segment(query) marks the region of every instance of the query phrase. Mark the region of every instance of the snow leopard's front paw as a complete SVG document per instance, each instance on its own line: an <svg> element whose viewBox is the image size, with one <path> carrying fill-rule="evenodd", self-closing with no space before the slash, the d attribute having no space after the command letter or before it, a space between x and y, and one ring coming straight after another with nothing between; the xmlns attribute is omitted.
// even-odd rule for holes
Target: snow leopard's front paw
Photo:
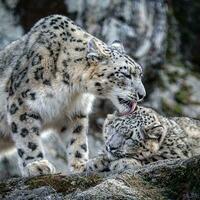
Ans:
<svg viewBox="0 0 200 200"><path fill-rule="evenodd" d="M41 160L39 161L35 161L31 163L27 164L28 165L24 168L26 168L25 172L26 170L26 176L34 176L46 174L52 174L56 173L56 170L54 166L47 160Z"/></svg>
<svg viewBox="0 0 200 200"><path fill-rule="evenodd" d="M83 163L77 162L72 164L71 165L69 168L70 172L73 173L81 173L85 171L86 171L86 163L82 162Z"/></svg>

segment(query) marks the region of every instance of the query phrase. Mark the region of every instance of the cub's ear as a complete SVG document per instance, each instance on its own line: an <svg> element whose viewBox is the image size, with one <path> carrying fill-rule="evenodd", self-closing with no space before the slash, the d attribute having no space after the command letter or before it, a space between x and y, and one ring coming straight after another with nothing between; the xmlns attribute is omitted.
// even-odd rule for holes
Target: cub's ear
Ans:
<svg viewBox="0 0 200 200"><path fill-rule="evenodd" d="M152 124L142 128L143 133L144 137L146 140L151 139L156 141L160 144L162 143L166 135L167 131L166 127L163 126L159 123L154 123Z"/></svg>
<svg viewBox="0 0 200 200"><path fill-rule="evenodd" d="M110 46L111 49L114 49L118 51L123 54L125 53L124 47L122 43L121 45L121 42L119 40L115 40L115 42L114 40Z"/></svg>
<svg viewBox="0 0 200 200"><path fill-rule="evenodd" d="M99 44L99 43L95 41L96 40L92 38L88 43L87 46L87 58L89 63L95 65L96 65L100 62L101 62L105 61L107 56L108 56L108 50L107 52L106 48L103 44Z"/></svg>

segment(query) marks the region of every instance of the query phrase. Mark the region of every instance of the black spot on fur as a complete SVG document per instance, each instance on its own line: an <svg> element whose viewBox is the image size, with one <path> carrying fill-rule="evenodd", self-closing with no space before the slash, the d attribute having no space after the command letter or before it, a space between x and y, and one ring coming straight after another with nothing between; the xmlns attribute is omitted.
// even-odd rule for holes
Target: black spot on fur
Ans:
<svg viewBox="0 0 200 200"><path fill-rule="evenodd" d="M87 145L85 144L80 145L80 146L86 153L87 149Z"/></svg>
<svg viewBox="0 0 200 200"><path fill-rule="evenodd" d="M63 82L68 85L69 83L69 78L70 78L68 73L66 72L64 72L63 75Z"/></svg>
<svg viewBox="0 0 200 200"><path fill-rule="evenodd" d="M77 114L73 117L76 118L86 118L88 116L83 114L84 113L80 113L78 114Z"/></svg>
<svg viewBox="0 0 200 200"><path fill-rule="evenodd" d="M11 126L12 133L17 133L17 126L15 122L13 122L12 121Z"/></svg>
<svg viewBox="0 0 200 200"><path fill-rule="evenodd" d="M51 86L51 81L49 80L44 80L43 83L45 85Z"/></svg>
<svg viewBox="0 0 200 200"><path fill-rule="evenodd" d="M35 158L31 156L27 156L26 159L27 160L33 160Z"/></svg>
<svg viewBox="0 0 200 200"><path fill-rule="evenodd" d="M28 144L28 148L32 150L33 151L35 151L37 147L38 146L34 143L30 142Z"/></svg>
<svg viewBox="0 0 200 200"><path fill-rule="evenodd" d="M34 93L30 93L31 99L31 100L35 100L37 98L35 96L37 95Z"/></svg>
<svg viewBox="0 0 200 200"><path fill-rule="evenodd" d="M99 77L103 77L104 76L103 72L102 74L96 75Z"/></svg>
<svg viewBox="0 0 200 200"><path fill-rule="evenodd" d="M80 133L82 131L83 127L82 125L78 125L74 130L73 133Z"/></svg>
<svg viewBox="0 0 200 200"><path fill-rule="evenodd" d="M44 157L41 151L37 156L37 158L43 158Z"/></svg>
<svg viewBox="0 0 200 200"><path fill-rule="evenodd" d="M43 69L45 68L41 67L39 69L38 67L34 73L34 77L36 81L37 80L43 79Z"/></svg>
<svg viewBox="0 0 200 200"><path fill-rule="evenodd" d="M16 113L18 109L18 107L16 106L17 105L13 103L10 107L10 114L12 115Z"/></svg>
<svg viewBox="0 0 200 200"><path fill-rule="evenodd" d="M29 116L28 117L38 120L42 120L39 114L33 113L29 113L25 115Z"/></svg>
<svg viewBox="0 0 200 200"><path fill-rule="evenodd" d="M20 98L18 98L18 104L21 105L23 104L23 100Z"/></svg>
<svg viewBox="0 0 200 200"><path fill-rule="evenodd" d="M24 154L24 151L22 149L18 149L17 151L18 155L22 158Z"/></svg>
<svg viewBox="0 0 200 200"><path fill-rule="evenodd" d="M20 121L26 121L27 119L27 114L25 113L23 114L21 114L20 117Z"/></svg>
<svg viewBox="0 0 200 200"><path fill-rule="evenodd" d="M82 40L78 39L77 42L79 43L80 42L84 42Z"/></svg>
<svg viewBox="0 0 200 200"><path fill-rule="evenodd" d="M73 138L72 138L70 142L70 146L71 145L77 140Z"/></svg>
<svg viewBox="0 0 200 200"><path fill-rule="evenodd" d="M26 128L22 128L21 131L20 135L23 137L26 137L27 136L29 132Z"/></svg>
<svg viewBox="0 0 200 200"><path fill-rule="evenodd" d="M32 61L32 65L35 66L33 65L37 65L41 62L42 56L41 55L38 55L34 56L34 57Z"/></svg>
<svg viewBox="0 0 200 200"><path fill-rule="evenodd" d="M101 87L101 83L97 82L96 81L95 86L99 87L100 85Z"/></svg>
<svg viewBox="0 0 200 200"><path fill-rule="evenodd" d="M32 127L31 129L35 134L39 136L39 128L37 127Z"/></svg>
<svg viewBox="0 0 200 200"><path fill-rule="evenodd" d="M30 89L26 89L28 90L22 92L21 94L23 98L26 98L28 96L28 92L30 92Z"/></svg>
<svg viewBox="0 0 200 200"><path fill-rule="evenodd" d="M82 158L82 154L78 151L76 151L75 156L77 158Z"/></svg>
<svg viewBox="0 0 200 200"><path fill-rule="evenodd" d="M54 29L59 29L59 26L53 26Z"/></svg>
<svg viewBox="0 0 200 200"><path fill-rule="evenodd" d="M63 66L67 68L68 67L68 63L67 60L63 60L62 62Z"/></svg>
<svg viewBox="0 0 200 200"><path fill-rule="evenodd" d="M61 131L61 133L65 132L67 128L65 127L67 126L63 126L60 131Z"/></svg>

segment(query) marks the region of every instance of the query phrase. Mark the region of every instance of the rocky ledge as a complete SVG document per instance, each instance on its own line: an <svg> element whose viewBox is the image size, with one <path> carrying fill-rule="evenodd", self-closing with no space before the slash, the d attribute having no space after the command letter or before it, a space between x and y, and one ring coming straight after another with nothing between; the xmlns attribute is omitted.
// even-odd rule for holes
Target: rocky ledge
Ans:
<svg viewBox="0 0 200 200"><path fill-rule="evenodd" d="M102 174L80 174L65 176L60 174L26 178L14 178L0 183L0 199L10 200L11 199L19 200L26 199L49 199L82 199L87 200L96 199L129 199L146 200L151 199L155 200L170 199L200 199L200 156L185 160L177 159L179 160L169 160L156 162L137 169L129 170L114 174L100 173Z"/></svg>

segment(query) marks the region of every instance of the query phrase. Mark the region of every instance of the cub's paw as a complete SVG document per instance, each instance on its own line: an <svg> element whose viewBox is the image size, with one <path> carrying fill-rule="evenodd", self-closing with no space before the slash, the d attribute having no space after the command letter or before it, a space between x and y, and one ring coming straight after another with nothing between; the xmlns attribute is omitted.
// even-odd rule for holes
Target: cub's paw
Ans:
<svg viewBox="0 0 200 200"><path fill-rule="evenodd" d="M86 171L86 164L84 161L83 163L77 162L78 163L74 163L69 166L69 171L72 173L81 173L85 171Z"/></svg>
<svg viewBox="0 0 200 200"><path fill-rule="evenodd" d="M104 157L99 156L99 157L94 158L87 161L86 166L86 172L98 172L109 171L109 165L110 161L107 161L109 160L102 158Z"/></svg>
<svg viewBox="0 0 200 200"><path fill-rule="evenodd" d="M56 173L55 167L47 160L41 160L39 161L35 161L31 163L28 164L25 168L26 168L27 176L34 176L46 174L51 174Z"/></svg>
<svg viewBox="0 0 200 200"><path fill-rule="evenodd" d="M121 172L128 169L134 169L142 165L141 164L141 163L134 159L127 158L123 158L115 161L112 161L110 164L110 170L113 172Z"/></svg>

